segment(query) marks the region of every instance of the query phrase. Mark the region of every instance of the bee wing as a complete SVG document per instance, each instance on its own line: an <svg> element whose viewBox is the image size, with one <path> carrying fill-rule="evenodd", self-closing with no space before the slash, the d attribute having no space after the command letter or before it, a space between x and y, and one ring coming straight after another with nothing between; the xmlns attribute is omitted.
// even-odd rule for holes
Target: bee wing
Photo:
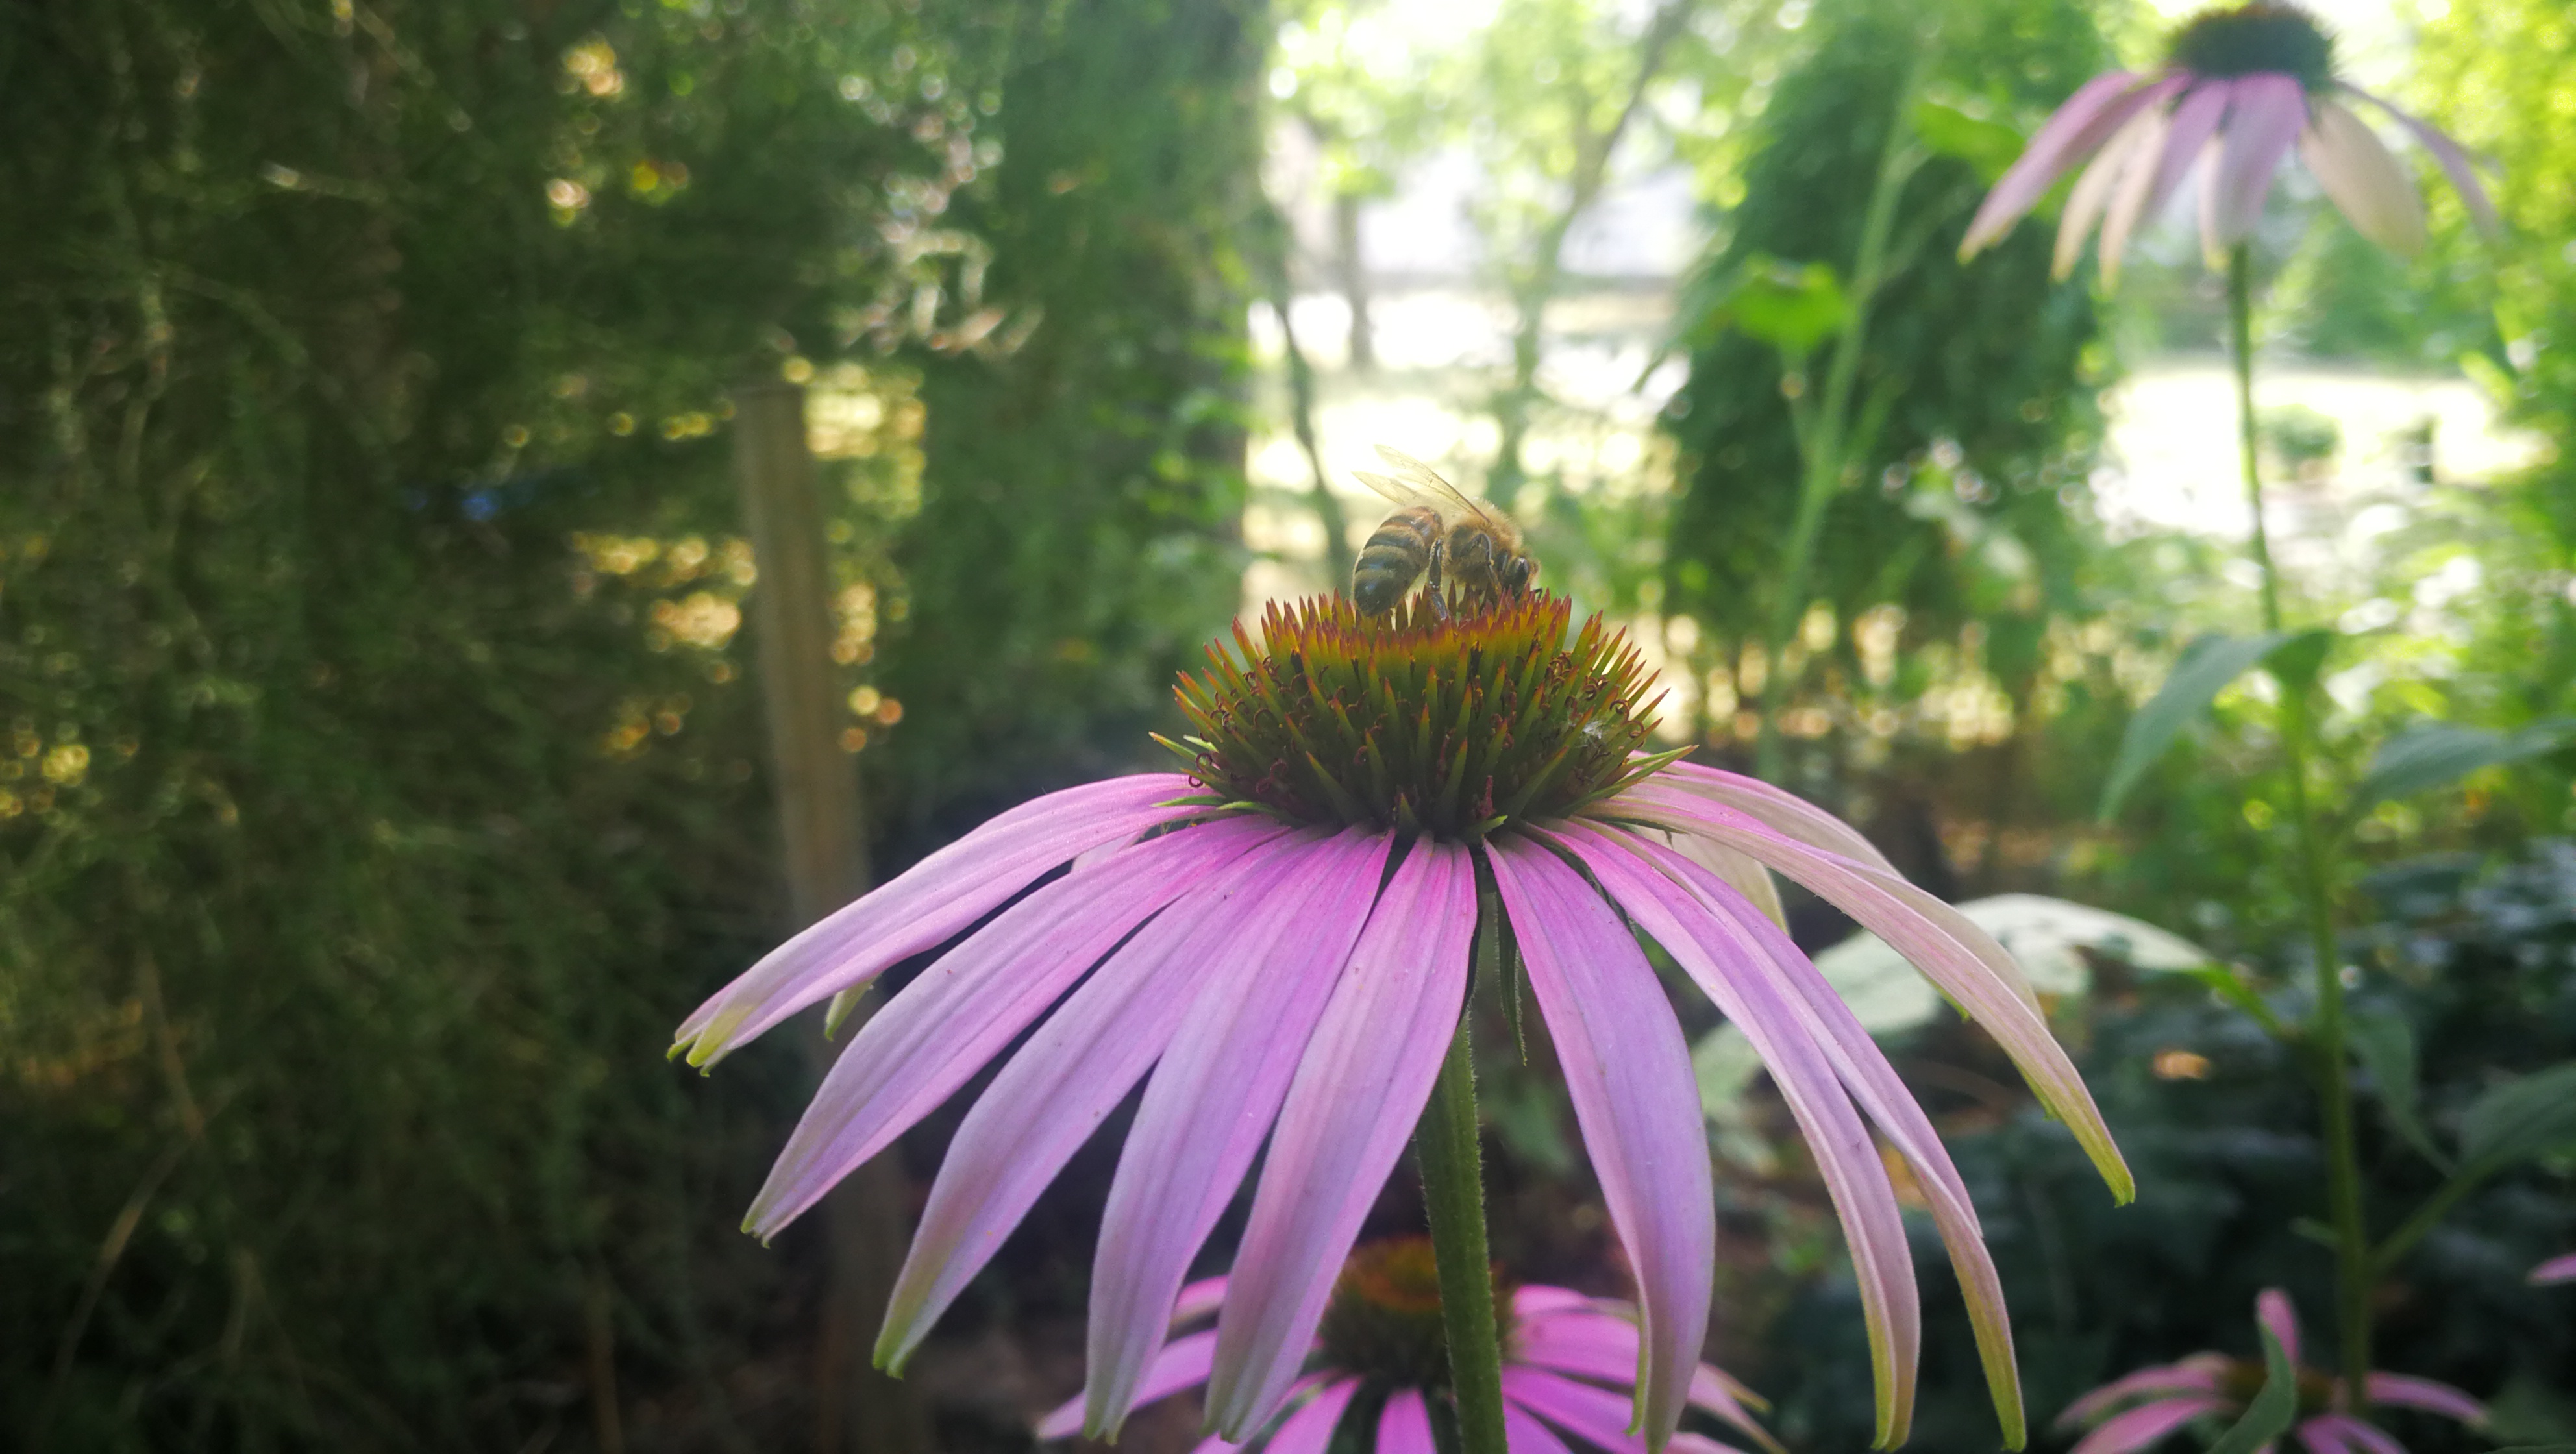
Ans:
<svg viewBox="0 0 2576 1454"><path fill-rule="evenodd" d="M1469 515L1491 522L1497 519L1491 508L1463 493L1425 463L1401 451L1382 444L1375 447L1380 458L1397 472L1394 477L1356 470L1353 476L1392 502L1405 506L1430 505L1450 520Z"/></svg>

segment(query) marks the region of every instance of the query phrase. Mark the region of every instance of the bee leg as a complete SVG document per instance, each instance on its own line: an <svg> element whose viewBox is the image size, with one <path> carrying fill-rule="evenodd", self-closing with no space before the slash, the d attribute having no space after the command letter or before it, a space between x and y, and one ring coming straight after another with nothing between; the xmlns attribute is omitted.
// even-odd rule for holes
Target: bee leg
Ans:
<svg viewBox="0 0 2576 1454"><path fill-rule="evenodd" d="M1445 622L1449 619L1443 568L1447 549L1447 539L1434 540L1427 554L1427 586L1429 603L1435 619Z"/></svg>

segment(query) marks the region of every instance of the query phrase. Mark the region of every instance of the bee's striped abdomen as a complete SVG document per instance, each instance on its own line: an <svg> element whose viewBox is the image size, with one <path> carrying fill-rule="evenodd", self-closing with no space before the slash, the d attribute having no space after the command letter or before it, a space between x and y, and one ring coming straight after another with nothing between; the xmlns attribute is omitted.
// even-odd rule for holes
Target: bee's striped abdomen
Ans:
<svg viewBox="0 0 2576 1454"><path fill-rule="evenodd" d="M1357 556L1353 573L1353 600L1361 611L1373 614L1392 610L1428 566L1431 549L1442 533L1440 513L1427 506L1413 506L1390 515L1369 538Z"/></svg>

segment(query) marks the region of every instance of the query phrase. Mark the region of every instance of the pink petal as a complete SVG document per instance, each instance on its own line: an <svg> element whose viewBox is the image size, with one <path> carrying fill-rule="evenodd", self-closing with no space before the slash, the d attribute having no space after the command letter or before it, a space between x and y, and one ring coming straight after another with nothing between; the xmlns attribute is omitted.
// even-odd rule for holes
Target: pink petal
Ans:
<svg viewBox="0 0 2576 1454"><path fill-rule="evenodd" d="M2162 212L2194 162L2198 161L2221 125L2236 94L2236 82L2228 79L2205 79L2196 83L2172 109L2169 128L2164 140L2155 185L2141 215L2151 219Z"/></svg>
<svg viewBox="0 0 2576 1454"><path fill-rule="evenodd" d="M2289 1362L2295 1367L2300 1361L2300 1333L2294 1307L2285 1293L2277 1289L2266 1289L2257 1295L2257 1316L2259 1321L2280 1343Z"/></svg>
<svg viewBox="0 0 2576 1454"><path fill-rule="evenodd" d="M1386 887L1298 1068L1274 1132L1219 1322L1219 1347L1209 1398L1212 1425L1234 1438L1252 1431L1271 1415L1311 1342L1334 1280L1365 1216L1412 1132L1452 1039L1465 997L1476 908L1473 867L1463 847L1418 841Z"/></svg>
<svg viewBox="0 0 2576 1454"><path fill-rule="evenodd" d="M1503 1372L1503 1393L1508 1404L1516 1404L1590 1444L1622 1454L1643 1454L1653 1445L1631 1429L1632 1401L1623 1395L1526 1366L1506 1367Z"/></svg>
<svg viewBox="0 0 2576 1454"><path fill-rule="evenodd" d="M1567 1445L1528 1412L1507 1400L1504 1407L1506 1454L1572 1454Z"/></svg>
<svg viewBox="0 0 2576 1454"><path fill-rule="evenodd" d="M1553 1314L1517 1324L1509 1357L1514 1361L1622 1386L1633 1386L1639 1365L1640 1337L1637 1325L1603 1314ZM1693 1370L1687 1402L1736 1426L1765 1449L1779 1450L1777 1442L1753 1420L1722 1371L1702 1363Z"/></svg>
<svg viewBox="0 0 2576 1454"><path fill-rule="evenodd" d="M1423 1395L1418 1389L1402 1388L1391 1393L1382 1409L1373 1454L1438 1454Z"/></svg>
<svg viewBox="0 0 2576 1454"><path fill-rule="evenodd" d="M2302 158L2331 200L2365 238L2400 255L2411 256L2421 251L2426 239L2425 217L2416 186L2376 134L2347 108L2330 99L2317 102L2314 116L2299 141Z"/></svg>
<svg viewBox="0 0 2576 1454"><path fill-rule="evenodd" d="M2367 1402L2419 1409L2443 1415L2471 1424L2483 1423L2488 1415L2484 1405L2461 1389L2437 1381L2393 1373L2373 1372L2366 1377Z"/></svg>
<svg viewBox="0 0 2576 1454"><path fill-rule="evenodd" d="M2222 250L2251 234L2277 173L2307 121L2308 108L2304 90L2294 77L2272 73L2260 73L2240 78L2226 131L2214 197L2215 239ZM2219 266L2224 258L2212 257L2211 266Z"/></svg>
<svg viewBox="0 0 2576 1454"><path fill-rule="evenodd" d="M1156 1352L1136 1389L1131 1403L1140 1406L1207 1381L1216 1340L1213 1329L1177 1338ZM1037 1427L1037 1437L1043 1440L1069 1437L1083 1429L1084 1399L1078 1396L1053 1409Z"/></svg>
<svg viewBox="0 0 2576 1454"><path fill-rule="evenodd" d="M1155 806L1190 792L1187 779L1171 773L1121 777L1049 794L1005 812L781 945L695 1010L677 1030L673 1054L685 1052L690 1064L705 1067L801 1008L868 982L890 965L941 944L1054 868L1088 850L1200 810Z"/></svg>
<svg viewBox="0 0 2576 1454"><path fill-rule="evenodd" d="M1546 849L1525 840L1492 843L1488 857L1526 967L1531 989L1560 1058L1570 1099L1614 1229L1638 1280L1647 1357L1636 1384L1637 1417L1648 1444L1660 1448L1677 1427L1708 1323L1715 1255L1715 1207L1706 1135L1686 1042L1655 973L1627 928L1583 878Z"/></svg>
<svg viewBox="0 0 2576 1454"><path fill-rule="evenodd" d="M976 1074L1140 922L1201 881L1284 831L1273 824L1241 820L1192 827L1149 841L1037 890L937 961L871 1017L833 1064L750 1209L746 1226L763 1237L772 1236L851 1171L875 1156Z"/></svg>
<svg viewBox="0 0 2576 1454"><path fill-rule="evenodd" d="M1182 1288L1176 1298L1171 1320L1173 1327L1216 1313L1221 1307L1228 1278L1219 1275L1190 1283Z"/></svg>
<svg viewBox="0 0 2576 1454"><path fill-rule="evenodd" d="M1586 823L1570 829L1605 852L1625 850L1656 866L1691 893L1703 910L1723 926L1732 924L1738 949L1768 966L1791 991L1787 1001L1805 1036L1823 1051L1843 1086L1912 1168L1958 1275L2007 1446L2019 1445L2025 1432L2013 1343L2003 1292L1969 1193L1928 1118L1846 1002L1780 928L1695 865L1635 835L1613 833Z"/></svg>
<svg viewBox="0 0 2576 1454"><path fill-rule="evenodd" d="M2301 1446L2311 1454L2356 1454L2351 1447L2325 1419L2310 1419L2295 1426L2294 1432Z"/></svg>
<svg viewBox="0 0 2576 1454"><path fill-rule="evenodd" d="M1997 240L2044 196L2060 175L2090 153L2140 110L2172 92L2172 78L2151 81L2127 72L2110 72L2089 80L2042 125L2022 154L1989 192L1963 238L1960 254L1964 260Z"/></svg>
<svg viewBox="0 0 2576 1454"><path fill-rule="evenodd" d="M1708 913L1678 884L1595 834L1569 836L1568 844L1630 918L1674 959L1746 1035L1771 1074L1814 1154L1851 1247L1868 1327L1879 1412L1878 1447L1902 1443L1910 1418L1919 1345L1919 1308L1911 1259L1895 1195L1877 1150L1833 1070L1756 953L1736 936L1735 927Z"/></svg>
<svg viewBox="0 0 2576 1454"><path fill-rule="evenodd" d="M1211 978L1260 973L1273 945L1245 940L1235 931L1243 916L1298 877L1322 835L1310 830L1266 842L1198 886L1135 934L1042 1023L964 1118L943 1162L893 1294L876 1349L879 1363L897 1372L943 1309L993 1254L1041 1191L1164 1050L1191 1004Z"/></svg>
<svg viewBox="0 0 2576 1454"><path fill-rule="evenodd" d="M1524 1285L1513 1292L1513 1311L1516 1318L1529 1318L1545 1313L1563 1311L1599 1311L1600 1301L1570 1289L1545 1285Z"/></svg>
<svg viewBox="0 0 2576 1454"><path fill-rule="evenodd" d="M2383 1431L2355 1417L2339 1414L2330 1414L2307 1421L2301 1428L2316 1427L2321 1433L2329 1432L2350 1447L2364 1451L2368 1454L2408 1454L2403 1445Z"/></svg>
<svg viewBox="0 0 2576 1454"><path fill-rule="evenodd" d="M1359 1385L1358 1378L1345 1377L1324 1385L1320 1392L1293 1412L1264 1443L1263 1454L1323 1454L1330 1444L1337 1425Z"/></svg>
<svg viewBox="0 0 2576 1454"><path fill-rule="evenodd" d="M1897 873L1894 864L1856 828L1818 806L1759 779L1684 761L1670 764L1653 781L1684 790L1731 808L1792 841L1846 857L1886 873Z"/></svg>
<svg viewBox="0 0 2576 1454"><path fill-rule="evenodd" d="M2576 1254L2568 1254L2545 1261L2534 1267L2528 1275L2529 1282L2534 1285L2546 1285L2576 1281Z"/></svg>
<svg viewBox="0 0 2576 1454"><path fill-rule="evenodd" d="M2233 1407L2216 1397L2191 1396L2152 1402L2124 1412L2093 1429L2069 1454L2129 1454L2151 1446L2196 1417Z"/></svg>
<svg viewBox="0 0 2576 1454"><path fill-rule="evenodd" d="M2477 225L2492 238L2501 232L2501 219L2478 176L2469 154L2445 133L2382 98L2347 86L2346 90L2380 107L2405 127L2433 155L2463 199Z"/></svg>
<svg viewBox="0 0 2576 1454"><path fill-rule="evenodd" d="M2009 955L1956 910L1894 874L1878 872L1841 855L1795 843L1726 809L1654 788L1652 780L1596 807L1599 819L1633 819L1657 827L1697 833L1738 849L1810 888L1891 944L1991 1034L2022 1071L2044 1107L2066 1122L2121 1203L2135 1198L2134 1182L2071 1060L2054 1040Z"/></svg>
<svg viewBox="0 0 2576 1454"><path fill-rule="evenodd" d="M2207 1365L2180 1363L2151 1367L2133 1372L2095 1389L2074 1400L2058 1415L2053 1426L2062 1430L2089 1423L2113 1407L2141 1394L2187 1392L2216 1394L2218 1387L2218 1370Z"/></svg>
<svg viewBox="0 0 2576 1454"><path fill-rule="evenodd" d="M1272 946L1257 973L1215 976L1193 1004L1149 1081L1110 1188L1094 1263L1087 1356L1088 1434L1112 1438L1134 1399L1132 1388L1162 1335L1188 1266L1231 1200L1272 1124L1302 1054L1361 931L1392 845L1391 835L1351 829L1308 851L1298 878L1239 918L1234 931L1244 943Z"/></svg>
<svg viewBox="0 0 2576 1454"><path fill-rule="evenodd" d="M2071 275L2081 256L2082 243L2112 203L2120 181L2131 173L2152 174L2154 148L2161 141L2162 117L2159 108L2141 111L2110 139L2080 176L2062 215L2052 262L2052 276L2060 281Z"/></svg>
<svg viewBox="0 0 2576 1454"><path fill-rule="evenodd" d="M2097 259L2105 291L2116 288L2126 249L2135 227L2147 215L2146 209L2164 161L2164 148L2171 129L2171 114L2160 107L2141 114L2122 134L2131 141L2120 178L2105 210Z"/></svg>

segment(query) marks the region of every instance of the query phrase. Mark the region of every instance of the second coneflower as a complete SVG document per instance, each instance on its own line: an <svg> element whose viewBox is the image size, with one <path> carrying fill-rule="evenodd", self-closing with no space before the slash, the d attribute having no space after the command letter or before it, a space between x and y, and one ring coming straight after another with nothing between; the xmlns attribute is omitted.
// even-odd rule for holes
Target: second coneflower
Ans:
<svg viewBox="0 0 2576 1454"><path fill-rule="evenodd" d="M2382 109L2432 153L2482 228L2494 229L2497 216L2466 152L2438 129L2334 75L2331 38L2305 10L2271 0L2203 11L2174 33L2167 66L2157 73L2109 72L2088 82L2050 118L1988 195L1961 243L1963 260L2002 237L2068 170L2084 167L2061 219L2054 265L2060 277L2071 273L2096 226L2104 285L2115 286L2126 245L2136 229L2157 216L2195 163L2203 161L2200 218L2205 253L2213 268L2254 229L2279 168L2295 148L2336 206L2370 241L2409 255L2425 242L2425 216L2415 184L2384 143L2345 102L2349 98Z"/></svg>
<svg viewBox="0 0 2576 1454"><path fill-rule="evenodd" d="M1910 1164L1958 1270L2009 1444L2022 1443L2021 1405L2002 1294L1965 1187L1919 1107L1847 1007L1747 892L1768 895L1767 867L1806 885L1896 946L1997 1039L2125 1201L2132 1183L2097 1111L2006 952L1824 811L1756 781L1639 752L1650 731L1653 685L1635 653L1595 618L1576 629L1564 601L1540 595L1441 620L1419 598L1376 618L1337 598L1272 611L1180 689L1195 734L1185 774L1129 776L1051 794L1004 814L776 950L686 1019L675 1051L704 1066L803 1007L858 992L896 962L948 947L868 1021L831 1070L750 1211L749 1229L772 1235L1028 1033L958 1128L935 1182L877 1345L879 1362L898 1367L1074 1152L1141 1080L1145 1088L1110 1190L1094 1269L1084 1426L1113 1432L1137 1400L1193 1258L1268 1143L1210 1354L1208 1419L1229 1440L1259 1430L1288 1400L1362 1219L1413 1133L1457 1044L1475 960L1509 983L1516 961L1556 1049L1607 1212L1639 1284L1636 1424L1649 1448L1671 1437L1689 1396L1711 1301L1715 1204L1698 1100L1681 1027L1640 941L1651 938L1752 1039L1811 1145L1852 1246L1873 1351L1882 1445L1901 1441L1910 1417L1920 1328L1914 1274L1898 1203L1871 1127ZM1489 1383L1484 1437L1500 1447ZM1463 1255L1484 1266L1481 1221Z"/></svg>

